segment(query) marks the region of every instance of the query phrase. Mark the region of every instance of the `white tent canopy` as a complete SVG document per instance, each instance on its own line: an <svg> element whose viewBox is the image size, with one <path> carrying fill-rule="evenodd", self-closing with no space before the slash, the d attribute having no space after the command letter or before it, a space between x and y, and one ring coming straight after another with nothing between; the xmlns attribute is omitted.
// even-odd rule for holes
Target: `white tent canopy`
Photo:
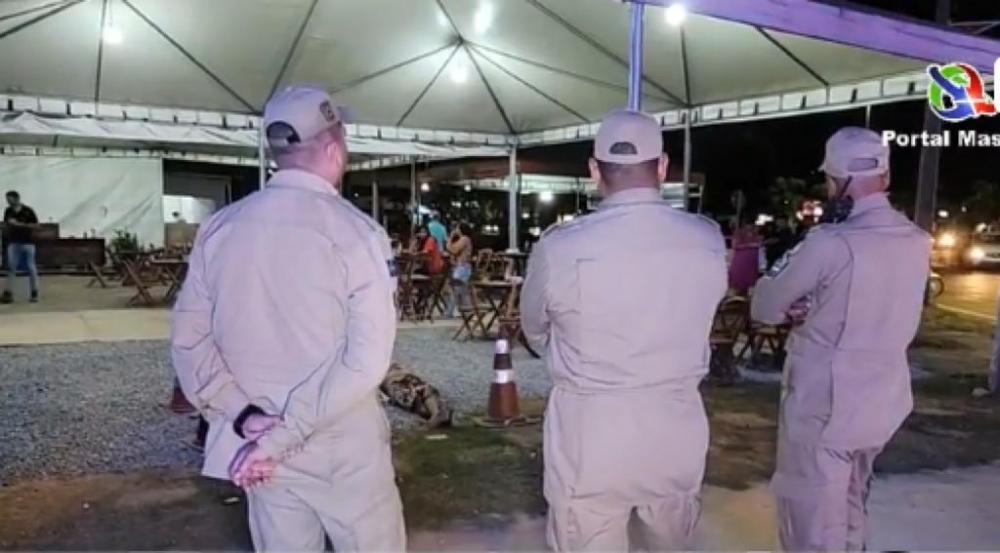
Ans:
<svg viewBox="0 0 1000 553"><path fill-rule="evenodd" d="M664 128L685 128L685 181L689 172L691 126L859 106L919 97L927 87L923 69L928 62L965 61L988 73L1000 49L997 42L924 23L846 7L835 0L284 0L2 0L0 10L0 143L87 146L116 142L160 149L218 150L222 155L246 155L253 150L249 134L259 134L259 115L268 96L290 82L309 82L328 87L351 109L355 123L347 127L357 151L387 155L390 164L402 156L511 155L511 175L517 174L516 147L588 139L603 113L625 104L630 84L641 83L642 109L657 114ZM668 22L666 7L676 2L685 2L691 13L681 25ZM630 55L646 60L635 80L629 80ZM629 8L645 4L645 25L635 25ZM642 42L632 49L630 29L644 29ZM511 213L516 212L516 192L511 192ZM511 241L516 235L516 218L511 217Z"/></svg>
<svg viewBox="0 0 1000 553"><path fill-rule="evenodd" d="M258 114L270 93L289 82L317 82L338 92L338 97L352 108L359 123L390 128L415 128L511 135L596 122L604 112L625 102L628 70L628 6L611 0L146 0L5 0L0 6L0 92L75 100L67 111L95 111L94 104L152 106L224 113ZM957 34L902 20L877 29L868 49L820 40L838 32L852 41L859 32L872 33L877 16L806 2L691 0L690 7L713 16L691 15L682 26L669 26L659 5L646 8L644 109L659 112L877 80L921 69L932 50L943 56L977 47L977 66L996 42L962 36L974 43L949 41ZM818 24L831 31L824 35L811 28ZM794 36L798 30L820 38Z"/></svg>

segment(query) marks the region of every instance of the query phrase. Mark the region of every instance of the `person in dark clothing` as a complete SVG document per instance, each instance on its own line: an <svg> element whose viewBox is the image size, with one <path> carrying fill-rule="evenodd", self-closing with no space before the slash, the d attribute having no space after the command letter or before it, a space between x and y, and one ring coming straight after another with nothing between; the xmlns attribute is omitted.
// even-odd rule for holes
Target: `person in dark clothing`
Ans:
<svg viewBox="0 0 1000 553"><path fill-rule="evenodd" d="M21 202L19 193L15 191L9 191L6 195L8 206L5 211L3 220L5 233L7 268L8 268L6 289L0 297L0 303L12 303L17 271L23 260L29 275L30 293L31 302L38 302L38 273L35 259L36 253L34 235L34 230L38 225L38 219L34 210Z"/></svg>
<svg viewBox="0 0 1000 553"><path fill-rule="evenodd" d="M775 219L773 232L769 233L767 240L765 242L765 251L767 266L770 267L797 243L797 238L790 226L787 217L780 216Z"/></svg>

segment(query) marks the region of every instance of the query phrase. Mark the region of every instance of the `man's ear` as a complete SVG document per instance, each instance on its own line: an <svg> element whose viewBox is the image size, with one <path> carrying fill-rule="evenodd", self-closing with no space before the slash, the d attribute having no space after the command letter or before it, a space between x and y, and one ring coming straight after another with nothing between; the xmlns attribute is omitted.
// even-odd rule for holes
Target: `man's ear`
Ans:
<svg viewBox="0 0 1000 553"><path fill-rule="evenodd" d="M607 195L606 185L600 172L599 164L596 159L590 157L589 163L589 167L591 178L597 185L597 192L600 197L606 197Z"/></svg>
<svg viewBox="0 0 1000 553"><path fill-rule="evenodd" d="M669 164L669 158L667 154L663 153L660 158L658 164L657 172L658 178L658 182L662 183L666 182L668 174Z"/></svg>
<svg viewBox="0 0 1000 553"><path fill-rule="evenodd" d="M335 160L336 166L340 169L341 175L345 171L348 163L348 156L346 146L345 144L336 140L332 140L326 146L327 154L331 160Z"/></svg>

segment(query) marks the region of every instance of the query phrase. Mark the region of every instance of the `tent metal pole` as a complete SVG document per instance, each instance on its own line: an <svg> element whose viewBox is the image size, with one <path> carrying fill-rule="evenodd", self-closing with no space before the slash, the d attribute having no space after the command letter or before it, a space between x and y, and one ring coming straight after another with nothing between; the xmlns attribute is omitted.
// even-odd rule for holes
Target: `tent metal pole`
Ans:
<svg viewBox="0 0 1000 553"><path fill-rule="evenodd" d="M414 233L417 226L417 220L419 212L418 198L417 196L416 157L411 158L411 196L410 200L411 206L411 212L410 216L411 220L411 237Z"/></svg>
<svg viewBox="0 0 1000 553"><path fill-rule="evenodd" d="M631 6L629 75L628 107L632 110L641 110L643 70L643 29L644 4L633 2Z"/></svg>
<svg viewBox="0 0 1000 553"><path fill-rule="evenodd" d="M377 180L373 178L371 185L372 202L371 209L371 215L373 219L377 222L379 221L379 191L378 184Z"/></svg>
<svg viewBox="0 0 1000 553"><path fill-rule="evenodd" d="M258 126L258 151L259 181L259 190L263 190L266 182L267 163L263 124L263 119Z"/></svg>
<svg viewBox="0 0 1000 553"><path fill-rule="evenodd" d="M509 224L508 231L509 235L508 246L510 251L519 251L519 246L518 211L520 195L520 184L517 169L517 148L515 144L511 148L509 160L508 193L509 204L508 208L509 220Z"/></svg>
<svg viewBox="0 0 1000 553"><path fill-rule="evenodd" d="M919 160L916 199L914 211L914 222L926 231L931 231L934 224L941 154L941 149L924 146L921 150ZM942 120L933 113L929 105L925 107L923 130L930 134L939 134L942 130ZM951 0L937 0L936 11L936 21L941 24L947 24L950 18Z"/></svg>
<svg viewBox="0 0 1000 553"><path fill-rule="evenodd" d="M691 135L693 110L688 109L685 114L684 139L683 164L683 199L685 211L690 211L690 195L691 173L692 143Z"/></svg>

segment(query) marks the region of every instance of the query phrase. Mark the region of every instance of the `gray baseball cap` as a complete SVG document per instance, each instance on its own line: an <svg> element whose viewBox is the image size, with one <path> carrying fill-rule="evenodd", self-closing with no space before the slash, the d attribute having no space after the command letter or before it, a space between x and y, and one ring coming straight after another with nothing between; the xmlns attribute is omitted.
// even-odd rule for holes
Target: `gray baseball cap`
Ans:
<svg viewBox="0 0 1000 553"><path fill-rule="evenodd" d="M273 148L284 148L310 140L325 131L345 122L343 108L336 105L332 97L321 87L306 85L294 85L273 96L267 103L264 110L263 125L269 145Z"/></svg>
<svg viewBox="0 0 1000 553"><path fill-rule="evenodd" d="M819 170L833 177L840 178L881 175L889 171L890 149L882 140L879 134L869 129L858 127L845 127L836 132L827 142L824 161Z"/></svg>
<svg viewBox="0 0 1000 553"><path fill-rule="evenodd" d="M604 117L596 137L594 147L594 157L599 161L626 165L639 163L659 158L663 153L663 140L660 125L654 118L642 112L622 109L611 112Z"/></svg>

